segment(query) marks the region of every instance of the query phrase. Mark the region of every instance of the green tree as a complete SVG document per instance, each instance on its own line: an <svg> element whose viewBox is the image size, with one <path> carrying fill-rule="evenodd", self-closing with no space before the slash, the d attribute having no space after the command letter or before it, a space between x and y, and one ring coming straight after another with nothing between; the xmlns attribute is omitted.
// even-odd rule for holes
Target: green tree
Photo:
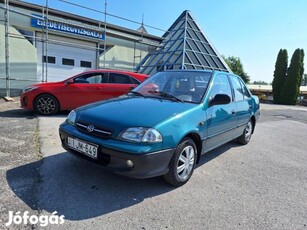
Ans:
<svg viewBox="0 0 307 230"><path fill-rule="evenodd" d="M245 83L249 83L250 79L250 78L244 70L243 65L240 59L240 58L232 56L227 57L227 58L224 56L222 56L225 61L229 67L233 72L235 74L239 75Z"/></svg>
<svg viewBox="0 0 307 230"><path fill-rule="evenodd" d="M301 82L304 69L303 66L303 60L304 54L303 50L299 49L296 49L291 59L290 67L289 67L286 79L283 86L281 91L281 95L280 100L281 98L281 103L285 104L294 105L296 104L299 93L299 89Z"/></svg>
<svg viewBox="0 0 307 230"><path fill-rule="evenodd" d="M298 83L300 84L298 86L299 88L302 83L304 76L304 51L305 50L301 49L301 64L300 77L301 77Z"/></svg>
<svg viewBox="0 0 307 230"><path fill-rule="evenodd" d="M304 74L303 77L301 84L303 86L307 86L307 74Z"/></svg>
<svg viewBox="0 0 307 230"><path fill-rule="evenodd" d="M275 65L275 69L273 77L272 87L273 97L274 103L281 103L281 92L286 79L287 74L288 62L288 54L286 49L280 49L277 58Z"/></svg>

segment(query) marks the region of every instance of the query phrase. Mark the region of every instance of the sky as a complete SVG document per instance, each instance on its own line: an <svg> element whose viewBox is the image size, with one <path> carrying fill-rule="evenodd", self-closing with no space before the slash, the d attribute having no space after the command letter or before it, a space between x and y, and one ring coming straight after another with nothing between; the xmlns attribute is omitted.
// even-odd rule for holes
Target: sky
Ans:
<svg viewBox="0 0 307 230"><path fill-rule="evenodd" d="M272 83L277 55L280 49L287 49L289 58L288 63L290 63L293 53L297 48L304 49L306 55L303 63L307 63L307 0L157 0L153 1L137 0L32 0L24 0L28 2L41 5L46 5L46 1L48 1L48 7L103 21L106 15L94 11L90 9L94 9L103 12L113 15L141 23L143 19L143 24L162 29L159 30L144 26L148 32L153 35L162 36L167 29L171 26L184 10L189 10L202 31L219 53L227 57L232 56L239 57L243 65L245 71L250 77L252 81L263 81ZM109 23L133 29L138 29L140 25L116 18L107 15L107 23ZM88 9L72 5L66 2L70 2L81 5Z"/></svg>

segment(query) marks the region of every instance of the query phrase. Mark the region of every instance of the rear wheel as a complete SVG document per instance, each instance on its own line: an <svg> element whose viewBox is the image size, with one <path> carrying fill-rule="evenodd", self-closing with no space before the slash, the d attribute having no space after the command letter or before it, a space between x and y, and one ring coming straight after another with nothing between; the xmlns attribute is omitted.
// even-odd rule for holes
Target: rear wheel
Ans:
<svg viewBox="0 0 307 230"><path fill-rule="evenodd" d="M250 140L252 135L253 127L253 123L250 119L246 126L243 133L238 139L237 141L241 144L246 145Z"/></svg>
<svg viewBox="0 0 307 230"><path fill-rule="evenodd" d="M180 186L184 184L189 180L193 173L196 161L197 155L197 149L195 144L193 140L189 138L184 138L176 148L176 149L170 163L169 167L169 171L164 177L165 180L172 185L176 186Z"/></svg>
<svg viewBox="0 0 307 230"><path fill-rule="evenodd" d="M53 96L49 94L42 94L35 99L34 104L34 109L36 112L37 113L43 115L51 115L56 114L59 110L59 104L56 98Z"/></svg>

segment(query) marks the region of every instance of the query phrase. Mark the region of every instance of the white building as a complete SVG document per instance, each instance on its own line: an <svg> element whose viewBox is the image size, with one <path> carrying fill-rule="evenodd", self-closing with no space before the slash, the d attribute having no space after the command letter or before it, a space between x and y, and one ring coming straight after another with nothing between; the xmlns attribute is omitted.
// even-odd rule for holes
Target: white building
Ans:
<svg viewBox="0 0 307 230"><path fill-rule="evenodd" d="M161 43L162 38L148 34L144 31L133 30L114 25L83 17L54 9L47 9L42 6L14 0L9 1L8 19L9 23L9 32L8 36L9 52L5 53L5 4L4 0L0 0L0 89L5 89L6 85L6 61L5 57L8 53L10 79L10 89L21 89L34 82L55 81L63 79L88 69L102 68L123 69L133 71L140 61L150 50L154 50Z"/></svg>

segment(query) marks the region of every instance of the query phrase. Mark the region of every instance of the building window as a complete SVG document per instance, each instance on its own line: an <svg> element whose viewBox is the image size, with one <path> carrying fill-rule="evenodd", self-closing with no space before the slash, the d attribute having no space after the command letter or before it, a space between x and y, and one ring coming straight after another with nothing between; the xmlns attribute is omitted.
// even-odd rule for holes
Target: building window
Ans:
<svg viewBox="0 0 307 230"><path fill-rule="evenodd" d="M62 64L65 65L74 66L74 59L70 59L64 58L62 60Z"/></svg>
<svg viewBox="0 0 307 230"><path fill-rule="evenodd" d="M91 68L92 67L92 63L88 61L80 61L80 67Z"/></svg>
<svg viewBox="0 0 307 230"><path fill-rule="evenodd" d="M52 56L48 56L47 58L47 56L43 56L43 62L46 63L47 62L48 63L55 64L56 62L56 58Z"/></svg>

